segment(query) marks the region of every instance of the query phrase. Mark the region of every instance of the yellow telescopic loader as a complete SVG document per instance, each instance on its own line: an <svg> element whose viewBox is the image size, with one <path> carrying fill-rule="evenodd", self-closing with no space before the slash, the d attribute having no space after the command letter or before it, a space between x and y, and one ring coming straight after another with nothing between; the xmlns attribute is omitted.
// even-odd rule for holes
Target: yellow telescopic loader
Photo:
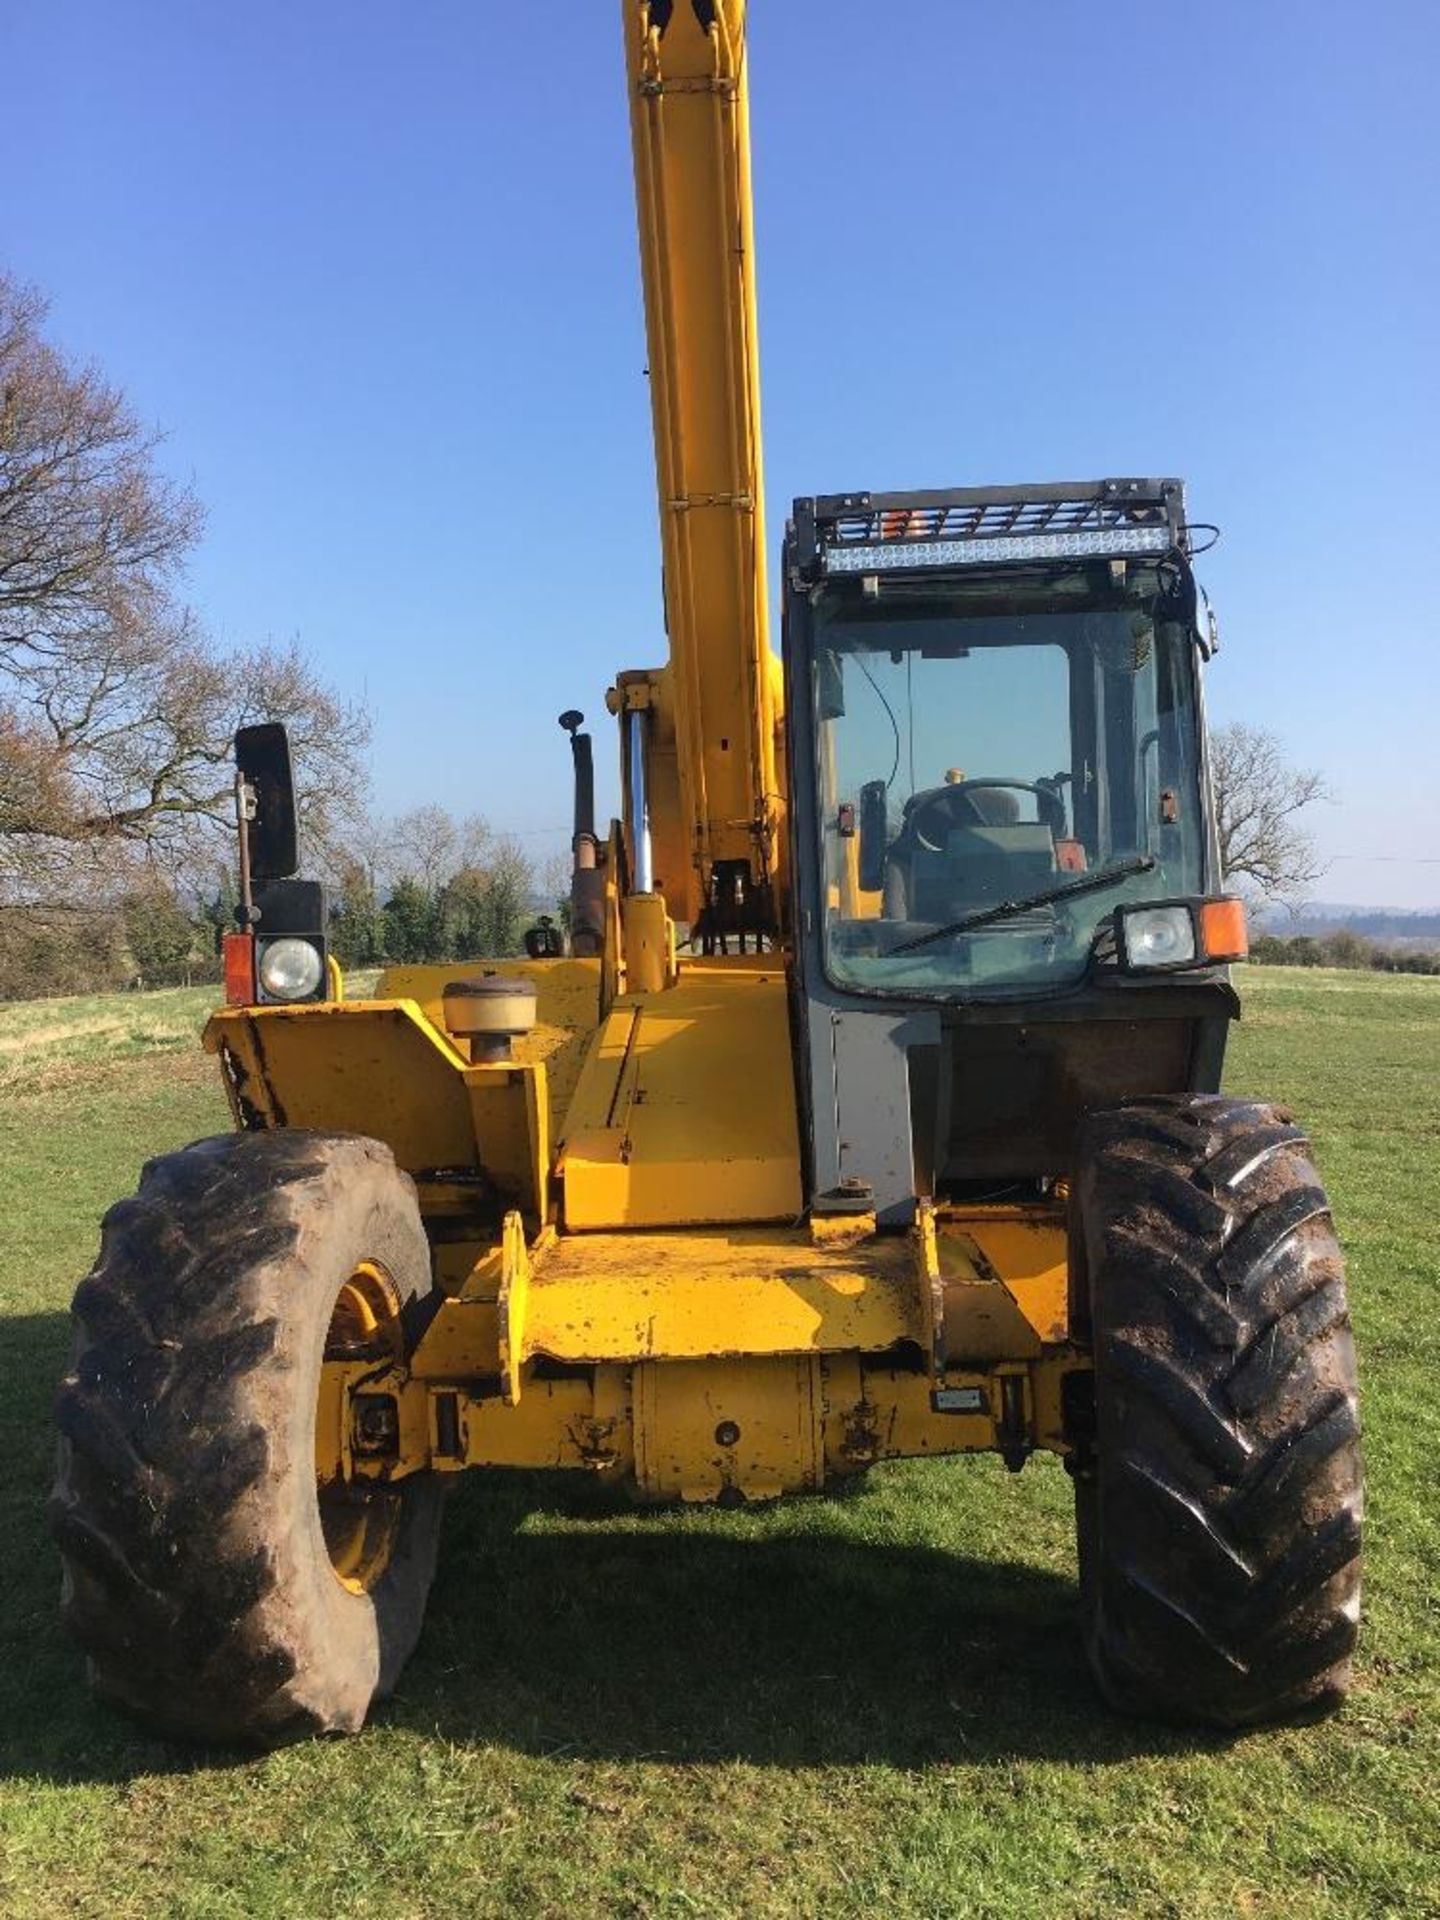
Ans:
<svg viewBox="0 0 1440 1920"><path fill-rule="evenodd" d="M1017 1471L1037 1449L1058 1455L1074 1480L1084 1641L1100 1690L1124 1711L1238 1726L1330 1708L1345 1692L1358 1615L1361 1484L1354 1364L1340 1252L1304 1134L1285 1110L1218 1093L1245 915L1223 888L1207 774L1200 673L1214 646L1180 482L1159 477L797 499L782 551L783 650L768 645L743 0L623 0L669 641L665 665L619 672L606 698L620 750L625 818L596 831L590 737L568 711L576 807L570 924L533 928L524 960L392 968L371 1000L345 998L319 885L296 878L294 799L283 731L249 728L236 740L242 922L226 942L226 1003L204 1030L228 1090L236 1131L156 1160L105 1220L99 1262L78 1289L52 1520L65 1563L64 1610L100 1694L167 1735L257 1745L360 1727L420 1635L448 1481L471 1467L553 1468L627 1484L646 1500L731 1503L815 1491L890 1458L995 1451Z"/></svg>

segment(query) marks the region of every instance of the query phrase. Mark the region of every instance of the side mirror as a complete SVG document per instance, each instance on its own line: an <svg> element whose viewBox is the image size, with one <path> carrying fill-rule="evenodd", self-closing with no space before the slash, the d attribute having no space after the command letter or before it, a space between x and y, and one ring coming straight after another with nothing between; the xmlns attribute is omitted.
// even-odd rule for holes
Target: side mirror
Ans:
<svg viewBox="0 0 1440 1920"><path fill-rule="evenodd" d="M860 791L859 861L859 885L865 891L882 891L884 886L886 855L889 843L888 800L885 782L877 779L863 784Z"/></svg>
<svg viewBox="0 0 1440 1920"><path fill-rule="evenodd" d="M1194 615L1194 633L1203 659L1208 661L1218 652L1220 640L1218 619L1205 589L1196 582L1197 588Z"/></svg>
<svg viewBox="0 0 1440 1920"><path fill-rule="evenodd" d="M249 875L258 881L294 876L298 863L295 794L288 737L284 724L271 722L242 728L235 734L235 756L241 803L241 830L246 836Z"/></svg>

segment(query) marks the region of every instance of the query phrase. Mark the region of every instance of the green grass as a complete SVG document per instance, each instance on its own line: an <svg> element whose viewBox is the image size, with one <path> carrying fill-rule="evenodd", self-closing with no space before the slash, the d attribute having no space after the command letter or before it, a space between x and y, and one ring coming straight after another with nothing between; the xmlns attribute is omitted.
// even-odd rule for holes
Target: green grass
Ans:
<svg viewBox="0 0 1440 1920"><path fill-rule="evenodd" d="M192 1054L207 1011L216 1003L218 989L208 986L155 993L127 993L0 1004L0 1094L13 1098L68 1082L88 1082L103 1065L158 1054ZM108 1111L101 1116L109 1126Z"/></svg>
<svg viewBox="0 0 1440 1920"><path fill-rule="evenodd" d="M0 1580L0 1912L29 1915L770 1915L1440 1915L1440 1209L1440 981L1257 969L1232 1057L1230 1086L1291 1102L1311 1126L1348 1249L1363 1375L1370 1505L1366 1619L1356 1693L1338 1721L1229 1741L1122 1723L1096 1705L1077 1654L1068 1489L1054 1462L1036 1461L1014 1480L991 1459L879 1470L848 1497L743 1512L641 1513L536 1480L471 1477L456 1492L426 1637L395 1701L358 1740L308 1745L255 1761L181 1755L138 1736L90 1701L55 1614L57 1572L41 1513L50 1464L49 1400L64 1357L67 1296L93 1253L99 1213L134 1182L142 1159L226 1123L212 1065L193 1051L193 1031L210 991L0 1009L0 1241L0 1512L7 1552Z"/></svg>

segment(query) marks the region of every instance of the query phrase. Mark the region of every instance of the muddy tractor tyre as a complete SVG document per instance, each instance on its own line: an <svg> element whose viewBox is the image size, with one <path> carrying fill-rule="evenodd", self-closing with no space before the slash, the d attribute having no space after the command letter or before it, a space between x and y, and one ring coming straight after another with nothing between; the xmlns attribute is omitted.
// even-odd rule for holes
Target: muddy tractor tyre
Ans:
<svg viewBox="0 0 1440 1920"><path fill-rule="evenodd" d="M1359 1610L1362 1483L1354 1360L1342 1262L1326 1198L1300 1131L1278 1108L1204 1094L1145 1099L1090 1116L1082 1131L1074 1192L1075 1256L1087 1291L1096 1371L1093 1437L1076 1462L1076 1513L1087 1654L1110 1704L1135 1715L1236 1727L1320 1714L1340 1704L1348 1685Z"/></svg>
<svg viewBox="0 0 1440 1920"><path fill-rule="evenodd" d="M371 1488L316 1482L316 1397L325 1355L384 1359L403 1347L403 1310L431 1289L430 1259L412 1185L383 1146L363 1138L280 1130L209 1139L146 1165L137 1195L112 1207L103 1224L100 1258L74 1297L75 1344L57 1402L60 1464L50 1514L64 1564L63 1615L86 1654L95 1691L159 1734L212 1744L273 1746L307 1734L355 1731L394 1682L418 1637L435 1561L442 1493L429 1474Z"/></svg>

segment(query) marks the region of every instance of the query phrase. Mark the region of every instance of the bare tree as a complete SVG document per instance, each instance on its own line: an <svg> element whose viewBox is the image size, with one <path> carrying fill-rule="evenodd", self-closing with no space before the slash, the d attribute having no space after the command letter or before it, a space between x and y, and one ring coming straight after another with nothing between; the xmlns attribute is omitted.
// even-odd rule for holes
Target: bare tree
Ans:
<svg viewBox="0 0 1440 1920"><path fill-rule="evenodd" d="M144 431L119 392L92 367L71 366L40 334L46 306L36 293L0 275L0 648L8 665L61 659L77 633L93 636L127 613L134 623L144 601L157 595L198 534L201 514L192 496L162 480L152 465L158 437Z"/></svg>
<svg viewBox="0 0 1440 1920"><path fill-rule="evenodd" d="M459 827L453 817L439 805L429 803L399 816L392 823L389 834L388 865L395 877L415 880L428 892L433 892L462 864Z"/></svg>
<svg viewBox="0 0 1440 1920"><path fill-rule="evenodd" d="M386 849L378 864L393 877L417 880L427 891L433 891L463 869L487 869L494 856L494 834L482 816L472 814L458 818L433 802L399 815L385 831Z"/></svg>
<svg viewBox="0 0 1440 1920"><path fill-rule="evenodd" d="M557 852L545 858L540 868L537 881L538 892L544 901L546 911L559 918L568 928L573 862L573 856L569 853Z"/></svg>
<svg viewBox="0 0 1440 1920"><path fill-rule="evenodd" d="M1210 758L1223 874L1228 885L1248 883L1267 900L1294 900L1326 871L1311 836L1297 823L1297 816L1313 803L1331 797L1321 773L1293 766L1286 759L1282 743L1271 731L1236 721L1216 729L1210 738Z"/></svg>
<svg viewBox="0 0 1440 1920"><path fill-rule="evenodd" d="M485 947L498 955L517 951L524 925L531 916L535 881L532 868L519 840L504 834L494 840L485 863Z"/></svg>
<svg viewBox="0 0 1440 1920"><path fill-rule="evenodd" d="M342 903L343 936L349 959L465 959L502 956L518 951L523 930L535 911L535 873L519 839L494 832L480 815L458 817L432 803L389 820L366 816L344 837L344 850L333 869Z"/></svg>
<svg viewBox="0 0 1440 1920"><path fill-rule="evenodd" d="M153 463L157 442L95 369L70 365L41 335L44 305L35 294L0 276L0 904L86 896L103 875L133 877L134 862L181 870L204 858L214 827L230 817L230 741L237 723L276 718L291 727L304 821L321 838L364 789L361 755L369 733L365 714L333 694L293 645L219 653L173 593L175 571L198 535L201 515L192 496L162 479Z"/></svg>

